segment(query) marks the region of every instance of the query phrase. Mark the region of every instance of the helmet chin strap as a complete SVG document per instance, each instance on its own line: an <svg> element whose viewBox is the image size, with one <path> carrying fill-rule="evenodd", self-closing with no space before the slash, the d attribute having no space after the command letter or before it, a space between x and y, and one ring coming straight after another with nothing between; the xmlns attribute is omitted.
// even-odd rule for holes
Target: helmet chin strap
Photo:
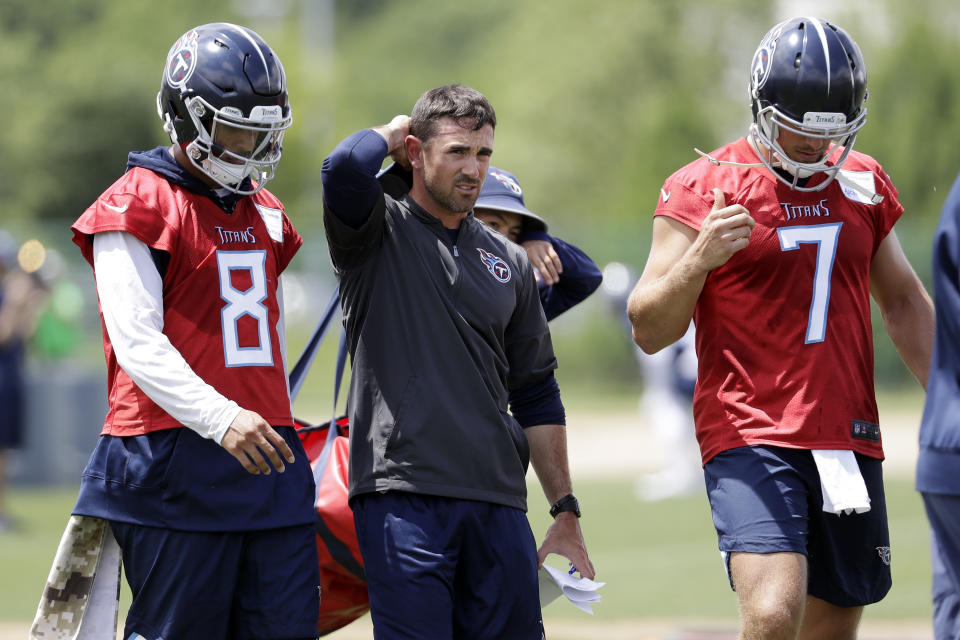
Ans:
<svg viewBox="0 0 960 640"><path fill-rule="evenodd" d="M716 166L722 165L744 167L768 167L772 169L781 168L795 177L794 185L787 185L794 188L798 179L809 176L798 175L796 170L800 169L800 172L805 173L810 170L804 170L794 165L792 171L789 163L785 164L777 153L770 151L772 157L768 164L764 162L746 163L718 160L707 153L695 147L694 151L706 159L711 165ZM884 197L848 178L839 168L835 174L835 179L843 185L857 192L868 199L872 204L878 204L883 201ZM751 126L751 133L747 137L752 148L760 158L764 152L759 148ZM782 176L776 176L779 180L783 181ZM823 185L824 188L830 181L826 181ZM814 173L810 171L810 176Z"/></svg>
<svg viewBox="0 0 960 640"><path fill-rule="evenodd" d="M752 125L747 138L755 153L762 158L765 153L771 168L778 168L793 176L794 180L790 186L796 188L800 180L808 178L817 173L816 168L825 166L827 154L818 163L812 163L813 167L802 167L785 156L785 154L774 150L759 142L755 130L756 125ZM771 123L772 135L768 135L767 140L775 140L779 132L778 127ZM820 188L825 188L836 176L838 169L832 172L829 179L824 182Z"/></svg>
<svg viewBox="0 0 960 640"><path fill-rule="evenodd" d="M773 152L773 156L777 158L776 162L777 166L796 178L803 179L813 176L817 171L813 169L801 167L787 158L783 158L781 154ZM825 166L825 159L815 164Z"/></svg>

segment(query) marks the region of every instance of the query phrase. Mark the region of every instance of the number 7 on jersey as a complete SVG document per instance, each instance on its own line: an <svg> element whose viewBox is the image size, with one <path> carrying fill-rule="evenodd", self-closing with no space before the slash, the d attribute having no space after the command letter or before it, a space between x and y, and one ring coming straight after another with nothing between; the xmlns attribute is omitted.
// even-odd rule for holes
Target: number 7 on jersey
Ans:
<svg viewBox="0 0 960 640"><path fill-rule="evenodd" d="M835 258L839 234L843 222L818 225L808 225L777 228L782 252L798 250L802 244L815 244L817 252L812 296L805 339L805 344L822 342L825 337L829 305L831 276Z"/></svg>

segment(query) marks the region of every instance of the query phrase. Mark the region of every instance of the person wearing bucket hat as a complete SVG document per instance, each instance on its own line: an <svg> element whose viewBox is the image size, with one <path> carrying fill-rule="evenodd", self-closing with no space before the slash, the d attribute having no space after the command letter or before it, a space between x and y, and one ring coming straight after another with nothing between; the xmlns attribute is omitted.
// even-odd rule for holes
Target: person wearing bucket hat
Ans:
<svg viewBox="0 0 960 640"><path fill-rule="evenodd" d="M485 215L481 220L486 222L494 212L509 214L505 219L512 223L505 227L494 227L514 242L518 242L522 233L528 231L546 232L548 228L547 223L538 215L529 210L525 205L524 195L519 182L514 174L491 165L489 169L480 194L474 207L475 215L480 216L480 210Z"/></svg>
<svg viewBox="0 0 960 640"><path fill-rule="evenodd" d="M539 293L546 317L549 321L584 300L598 288L602 280L602 273L596 264L579 248L560 239L549 235L546 221L526 207L522 188L515 175L507 171L491 166L488 170L481 192L474 206L474 214L477 219L524 248L535 270Z"/></svg>

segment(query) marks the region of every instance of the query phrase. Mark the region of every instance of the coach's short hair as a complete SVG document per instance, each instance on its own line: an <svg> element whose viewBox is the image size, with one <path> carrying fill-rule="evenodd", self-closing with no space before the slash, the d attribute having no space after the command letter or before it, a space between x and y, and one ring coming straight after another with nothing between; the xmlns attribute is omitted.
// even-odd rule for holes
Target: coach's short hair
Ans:
<svg viewBox="0 0 960 640"><path fill-rule="evenodd" d="M495 129L496 123L495 111L483 94L473 88L458 84L453 84L432 89L422 94L415 104L411 115L410 134L418 138L423 144L436 134L438 120L447 117L454 119L460 126L473 130L478 130L487 124Z"/></svg>

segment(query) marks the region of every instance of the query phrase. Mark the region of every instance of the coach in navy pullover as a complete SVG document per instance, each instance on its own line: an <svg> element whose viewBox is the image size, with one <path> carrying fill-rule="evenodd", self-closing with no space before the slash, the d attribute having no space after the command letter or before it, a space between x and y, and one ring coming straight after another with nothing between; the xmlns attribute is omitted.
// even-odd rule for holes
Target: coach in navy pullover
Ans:
<svg viewBox="0 0 960 640"><path fill-rule="evenodd" d="M570 492L562 403L553 373L556 362L533 271L525 250L466 214L457 229L450 229L408 195L398 200L385 193L376 175L383 160L408 135L399 115L390 125L357 132L341 142L323 164L324 218L330 253L340 281L345 328L353 364L349 400L351 427L350 498L373 492L398 491L494 503L526 510L526 469L531 456L550 503ZM554 541L541 547L540 559L549 552L562 552L590 577L593 573L576 521L569 512L555 522Z"/></svg>
<svg viewBox="0 0 960 640"><path fill-rule="evenodd" d="M509 389L529 388L534 400L513 407L517 419L532 424L564 424L564 413L553 373L556 362L531 267L521 248L485 227L470 214L455 235L409 197L397 202L382 192L375 175L388 149L382 136L367 129L345 139L325 161L323 171L326 228L331 255L339 276L347 338L353 365L350 392L351 444L350 497L369 491L400 490L495 502L526 510L525 475L530 453L522 429L507 411ZM510 280L504 288L482 259L480 249L501 260ZM492 292L507 289L510 295L497 297Z"/></svg>

